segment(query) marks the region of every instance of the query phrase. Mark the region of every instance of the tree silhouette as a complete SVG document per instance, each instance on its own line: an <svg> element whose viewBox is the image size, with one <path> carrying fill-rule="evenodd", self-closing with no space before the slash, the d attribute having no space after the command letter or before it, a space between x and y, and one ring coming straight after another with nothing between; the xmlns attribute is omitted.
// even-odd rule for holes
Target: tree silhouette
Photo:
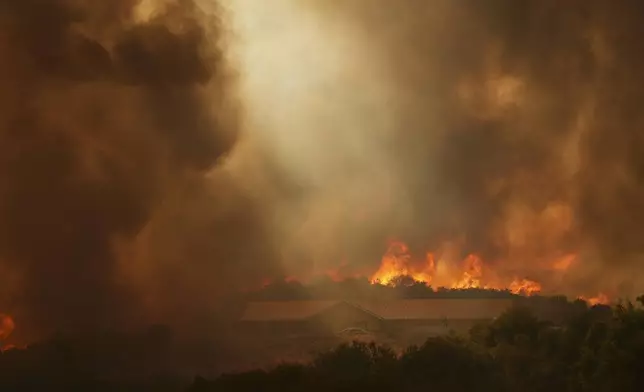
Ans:
<svg viewBox="0 0 644 392"><path fill-rule="evenodd" d="M627 302L612 308L605 306L589 306L576 300L564 307L560 299L539 299L539 306L518 306L510 309L492 322L475 325L467 337L450 336L429 338L423 345L410 347L399 354L375 344L356 343L343 345L319 354L312 362L290 368L282 366L266 373L246 373L220 378L211 382L198 381L200 391L249 391L261 384L261 390L297 391L418 391L422 390L458 392L462 391L541 392L552 391L579 392L644 391L644 309ZM550 313L542 305L549 303L556 304L563 323L541 320L536 313ZM568 313L560 313L560 309L569 309Z"/></svg>

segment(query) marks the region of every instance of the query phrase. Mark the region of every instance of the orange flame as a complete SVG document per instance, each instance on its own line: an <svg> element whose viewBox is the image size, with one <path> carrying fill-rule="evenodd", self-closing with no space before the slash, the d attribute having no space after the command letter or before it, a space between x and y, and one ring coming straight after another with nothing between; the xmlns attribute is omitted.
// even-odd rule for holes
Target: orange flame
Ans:
<svg viewBox="0 0 644 392"><path fill-rule="evenodd" d="M423 258L413 256L408 245L403 242L394 240L389 242L378 269L374 273L370 274L352 269L345 260L338 267L315 271L306 278L289 276L282 280L289 282L306 282L313 277L325 277L337 282L350 278L363 278L367 276L372 284L391 286L403 285L411 281L433 286L457 289L505 290L515 295L530 296L541 293L543 288L541 283L525 276L510 275L503 270L496 270L493 265L487 265L477 254L470 254L459 263L455 256L454 247L446 246L439 249L437 253L427 252ZM561 274L566 273L579 261L577 253L570 253L557 258L542 259L533 264L545 271L560 277ZM600 294L595 298L578 297L592 305L610 303L606 294ZM271 284L273 280L266 280L264 286Z"/></svg>
<svg viewBox="0 0 644 392"><path fill-rule="evenodd" d="M607 305L611 302L610 301L609 297L605 294L600 292L597 296L588 298L583 296L578 297L578 298L587 302L589 306L602 305Z"/></svg>
<svg viewBox="0 0 644 392"><path fill-rule="evenodd" d="M464 271L461 279L453 284L452 288L460 289L477 288L488 288L481 285L481 279L483 275L483 263L481 259L475 255L469 255L464 261Z"/></svg>
<svg viewBox="0 0 644 392"><path fill-rule="evenodd" d="M506 289L515 294L529 296L541 292L541 283L525 278L516 278L503 284L492 271L486 269L483 260L475 254L468 255L461 263L458 271L448 270L437 271L437 264L433 253L427 253L424 260L413 260L408 247L405 243L398 241L392 241L382 259L379 269L371 276L370 281L375 284L390 285L396 285L401 277L410 278L417 282L428 284L438 281L454 289L469 289L473 288L488 289ZM565 258L566 267L574 260L574 256Z"/></svg>
<svg viewBox="0 0 644 392"><path fill-rule="evenodd" d="M520 295L530 296L541 292L541 286L538 282L527 279L516 279L512 282L511 282L508 288L512 293Z"/></svg>
<svg viewBox="0 0 644 392"><path fill-rule="evenodd" d="M435 262L432 254L428 253L424 262L415 262L412 258L408 247L405 243L397 241L391 241L385 254L382 258L380 268L372 276L370 280L373 283L378 283L384 285L392 285L398 277L407 277L411 278L415 281L427 284L431 283L433 275L435 271Z"/></svg>
<svg viewBox="0 0 644 392"><path fill-rule="evenodd" d="M15 346L10 344L3 346L1 343L9 337L15 328L15 323L11 316L4 314L0 313L0 348L0 352L4 352L15 348Z"/></svg>

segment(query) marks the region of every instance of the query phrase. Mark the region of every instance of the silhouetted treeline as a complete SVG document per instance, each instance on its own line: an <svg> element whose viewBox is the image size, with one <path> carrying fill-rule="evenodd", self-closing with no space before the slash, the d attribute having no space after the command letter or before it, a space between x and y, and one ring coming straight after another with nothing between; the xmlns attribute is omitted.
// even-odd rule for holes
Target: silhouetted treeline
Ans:
<svg viewBox="0 0 644 392"><path fill-rule="evenodd" d="M190 392L257 391L406 391L467 392L471 391L544 392L593 392L644 391L644 310L629 303L611 309L604 306L585 308L573 316L562 326L538 319L530 309L518 305L489 324L476 326L467 337L450 336L428 339L421 347L411 347L401 354L375 344L355 343L340 346L329 352L319 354L311 363L282 365L270 370L258 370L241 374L225 375L211 381L198 377L190 388Z"/></svg>
<svg viewBox="0 0 644 392"><path fill-rule="evenodd" d="M0 391L177 391L182 391L189 385L195 373L214 369L227 356L222 346L210 341L192 340L178 340L170 327L157 325L140 332L97 332L81 336L60 334L48 340L30 345L23 349L12 349L0 353Z"/></svg>

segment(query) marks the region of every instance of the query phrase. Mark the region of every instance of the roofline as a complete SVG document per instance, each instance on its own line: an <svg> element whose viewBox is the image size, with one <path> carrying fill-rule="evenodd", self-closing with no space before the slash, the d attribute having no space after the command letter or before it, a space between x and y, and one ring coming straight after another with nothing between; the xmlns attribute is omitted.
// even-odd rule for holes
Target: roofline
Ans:
<svg viewBox="0 0 644 392"><path fill-rule="evenodd" d="M347 301L342 301L344 302L355 308L364 312L380 320L384 320L385 318L382 316L376 313L375 313L368 309L355 303Z"/></svg>
<svg viewBox="0 0 644 392"><path fill-rule="evenodd" d="M310 316L303 318L304 319L309 319L313 318L330 309L341 304L345 304L351 307L367 314L379 320L385 320L385 318L355 303L349 301L343 300L339 300L335 303Z"/></svg>
<svg viewBox="0 0 644 392"><path fill-rule="evenodd" d="M490 317L459 318L447 317L443 316L439 317L386 317L378 314L366 308L355 302L347 300L287 300L285 301L251 301L247 304L256 303L273 303L296 302L328 302L329 306L325 307L319 311L308 316L298 318L280 319L263 319L259 320L251 319L246 319L242 316L238 321L258 322L283 321L287 321L308 320L314 318L324 312L342 303L371 316L381 321L404 321L427 320L441 320L445 319L454 321L461 320L489 320L499 316L498 315ZM441 300L445 301L466 299L464 300L476 300L514 302L516 299L508 298L429 298L425 299L415 299L393 300L396 301L412 301L416 300L423 301Z"/></svg>
<svg viewBox="0 0 644 392"><path fill-rule="evenodd" d="M376 318L380 320L384 320L386 319L382 316L371 311L356 303L354 303L347 301L341 301L355 308Z"/></svg>

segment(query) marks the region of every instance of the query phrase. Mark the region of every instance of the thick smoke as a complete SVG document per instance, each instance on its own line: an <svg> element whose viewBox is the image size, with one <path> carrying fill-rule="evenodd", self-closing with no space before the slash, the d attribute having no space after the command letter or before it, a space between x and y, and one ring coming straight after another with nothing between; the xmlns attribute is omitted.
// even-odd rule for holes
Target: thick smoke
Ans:
<svg viewBox="0 0 644 392"><path fill-rule="evenodd" d="M638 137L642 118L633 107L640 99L638 86L642 81L640 36L644 8L639 2L621 1L608 5L604 2L508 1L503 0L490 2L458 1L434 2L424 8L417 2L403 0L393 15L360 18L374 31L387 31L387 20L413 20L397 30L403 35L382 34L382 46L387 48L393 87L408 97L402 105L422 108L418 111L403 109L404 118L412 124L402 129L398 141L402 175L410 179L415 209L414 219L427 229L411 229L431 239L452 232L463 238L465 251L473 251L515 273L536 275L554 290L573 293L585 290L608 290L621 295L635 295L637 287L618 287L624 283L636 283L641 277L635 271L644 251L640 241L643 184L638 175L643 145ZM578 262L565 278L560 288L551 276L539 276L545 262L568 252L581 252ZM428 195L438 195L440 202L427 202Z"/></svg>
<svg viewBox="0 0 644 392"><path fill-rule="evenodd" d="M322 271L347 261L360 271L374 271L390 237L403 239L421 256L425 250L452 252L456 261L473 251L506 276L530 277L543 282L546 291L573 294L606 290L613 295L635 295L643 282L637 268L643 259L644 245L639 239L643 226L642 142L639 130L643 119L637 108L642 97L642 32L644 7L638 1L545 1L407 0L395 1L350 0L305 2L277 1L272 6L285 10L280 17L266 9L253 23L281 20L280 28L293 27L293 35L276 29L274 52L292 46L288 64L272 61L268 49L263 58L256 48L249 58L261 58L274 68L275 86L268 95L257 80L250 80L249 94L259 96L261 125L272 135L276 159L296 187L277 188L288 202L285 207L277 207L284 240L297 244L286 252L292 271ZM569 254L579 255L566 271L556 261ZM275 95L276 83L289 83L285 97ZM307 92L297 95L299 84Z"/></svg>
<svg viewBox="0 0 644 392"><path fill-rule="evenodd" d="M183 316L175 310L200 298L188 290L194 284L203 287L200 306L213 304L216 287L235 288L226 278L237 278L245 268L240 259L262 245L242 246L262 229L252 208L247 206L226 174L212 169L232 150L237 138L235 99L231 91L232 78L222 52L222 33L218 15L204 12L191 0L157 2L154 8L134 0L11 0L0 3L0 220L0 309L14 315L17 325L36 330L112 328L142 321L172 322ZM211 246L206 254L190 250L193 244L206 242ZM170 254L177 241L183 241L184 253ZM143 317L175 317L149 320ZM235 273L226 265L235 265Z"/></svg>
<svg viewBox="0 0 644 392"><path fill-rule="evenodd" d="M541 281L547 291L579 294L607 290L612 295L636 295L643 278L636 272L644 253L639 233L643 227L642 140L638 131L643 119L637 108L642 96L644 7L638 1L466 0L227 1L229 14L204 1L199 8L192 0L137 1L133 0L11 0L0 2L0 310L15 316L17 335L24 324L36 329L91 329L153 320L180 322L211 308L224 293L253 287L264 278L284 273L301 277L331 270L342 275L374 273L390 238L404 240L417 255L431 249L448 262L457 262L473 251L506 277L528 277ZM227 57L241 53L242 90L238 90ZM572 252L579 256L566 271L556 262ZM236 30L236 36L228 35L223 26Z"/></svg>

